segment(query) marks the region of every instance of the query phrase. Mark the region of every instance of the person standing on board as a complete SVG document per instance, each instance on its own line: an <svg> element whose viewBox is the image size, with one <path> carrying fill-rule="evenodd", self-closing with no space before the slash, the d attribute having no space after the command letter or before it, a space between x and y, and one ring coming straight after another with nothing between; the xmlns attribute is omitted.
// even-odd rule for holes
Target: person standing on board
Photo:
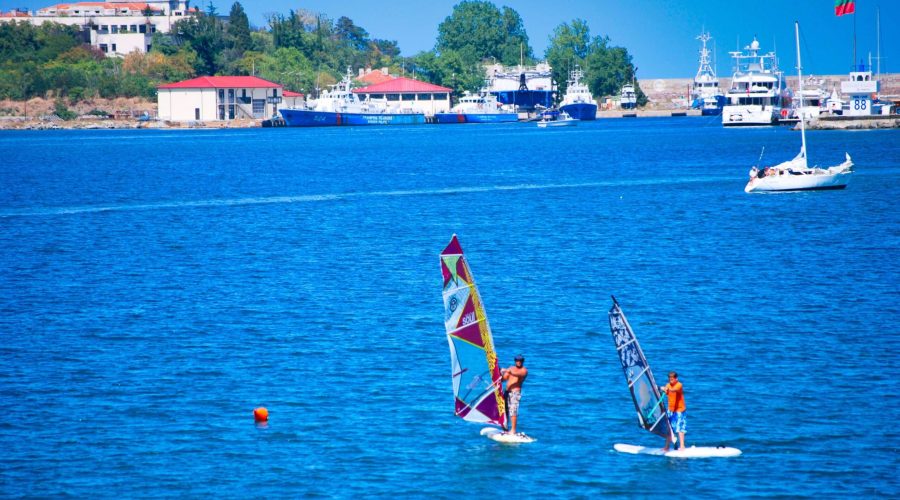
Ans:
<svg viewBox="0 0 900 500"><path fill-rule="evenodd" d="M672 430L678 434L680 444L679 449L685 449L684 436L686 432L686 419L685 412L686 408L684 400L683 388L682 383L678 381L678 377L677 372L669 372L669 381L667 385L659 387L668 395L668 417ZM673 437L669 436L666 440L664 451L668 451Z"/></svg>
<svg viewBox="0 0 900 500"><path fill-rule="evenodd" d="M517 418L518 409L521 396L521 388L528 374L528 370L524 366L524 357L520 354L514 358L515 364L514 366L501 370L502 378L506 383L506 389L505 394L507 402L508 415L510 416L510 433L516 434Z"/></svg>

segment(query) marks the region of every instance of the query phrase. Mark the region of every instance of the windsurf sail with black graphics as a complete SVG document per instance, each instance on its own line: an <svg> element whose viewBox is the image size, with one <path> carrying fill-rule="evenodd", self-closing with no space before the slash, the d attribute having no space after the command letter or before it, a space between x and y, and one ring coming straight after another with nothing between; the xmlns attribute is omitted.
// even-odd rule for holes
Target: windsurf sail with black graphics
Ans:
<svg viewBox="0 0 900 500"><path fill-rule="evenodd" d="M494 424L507 429L507 414L501 386L502 380L489 325L478 290L456 235L453 236L450 242L440 255L443 281L444 322L450 349L452 382L455 401L455 414L468 421Z"/></svg>
<svg viewBox="0 0 900 500"><path fill-rule="evenodd" d="M661 392L653 377L650 367L638 342L636 337L618 303L613 296L613 305L609 312L609 322L611 331L622 367L637 411L640 426L647 430L664 438L673 436L666 412L667 406L666 397Z"/></svg>

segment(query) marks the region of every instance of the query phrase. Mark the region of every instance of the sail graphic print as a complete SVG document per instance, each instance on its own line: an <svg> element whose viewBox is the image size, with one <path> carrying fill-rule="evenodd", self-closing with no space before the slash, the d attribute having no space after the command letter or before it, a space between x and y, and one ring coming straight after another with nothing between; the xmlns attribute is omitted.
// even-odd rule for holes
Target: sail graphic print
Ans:
<svg viewBox="0 0 900 500"><path fill-rule="evenodd" d="M666 411L667 405L653 377L650 367L630 326L614 297L613 306L609 312L609 323L618 354L638 416L640 426L645 429L664 438L672 436L672 431L668 420Z"/></svg>
<svg viewBox="0 0 900 500"><path fill-rule="evenodd" d="M457 237L454 234L450 242L440 255L443 281L444 322L449 345L451 361L451 376L455 401L455 414L468 421L490 423L506 429L507 416L501 386L501 377L490 329L478 291Z"/></svg>

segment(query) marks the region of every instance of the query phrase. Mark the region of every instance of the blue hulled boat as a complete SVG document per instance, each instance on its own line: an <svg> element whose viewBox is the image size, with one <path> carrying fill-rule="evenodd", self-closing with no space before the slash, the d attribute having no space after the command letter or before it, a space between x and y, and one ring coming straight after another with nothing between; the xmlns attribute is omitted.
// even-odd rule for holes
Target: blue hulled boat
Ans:
<svg viewBox="0 0 900 500"><path fill-rule="evenodd" d="M352 91L351 76L349 69L343 80L337 84L333 86L332 90L324 92L322 96L311 103L311 107L303 109L297 108L284 108L278 109L287 126L296 127L384 125L402 125L425 124L424 114L412 111L391 109L385 100L360 99Z"/></svg>
<svg viewBox="0 0 900 500"><path fill-rule="evenodd" d="M489 67L489 85L486 90L497 97L500 103L511 107L516 111L532 111L536 109L553 107L555 95L553 88L551 67L545 63L541 63L533 67L525 67L521 65L514 68L505 68L499 64Z"/></svg>
<svg viewBox="0 0 900 500"><path fill-rule="evenodd" d="M474 95L468 93L461 98L459 103L446 113L435 113L435 121L440 124L463 123L502 123L515 122L519 119L517 114L507 109L497 101L496 97L490 94Z"/></svg>
<svg viewBox="0 0 900 500"><path fill-rule="evenodd" d="M570 72L570 77L567 84L567 89L560 106L560 110L566 113L573 118L580 120L596 120L597 106L587 85L581 81L584 76L583 71L576 66L576 69Z"/></svg>
<svg viewBox="0 0 900 500"><path fill-rule="evenodd" d="M715 72L710 63L710 52L707 48L707 42L712 38L708 33L704 32L696 38L702 42L702 47L700 51L699 68L692 85L692 108L701 110L702 115L707 116L720 115L727 101L719 86L719 82Z"/></svg>

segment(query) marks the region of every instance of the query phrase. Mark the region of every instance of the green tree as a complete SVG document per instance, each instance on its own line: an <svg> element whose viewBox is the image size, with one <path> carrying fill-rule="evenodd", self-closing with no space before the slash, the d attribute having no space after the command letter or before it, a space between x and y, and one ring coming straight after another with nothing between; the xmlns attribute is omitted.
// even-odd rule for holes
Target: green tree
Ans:
<svg viewBox="0 0 900 500"><path fill-rule="evenodd" d="M636 69L633 64L632 58L625 47L611 46L609 37L605 36L590 37L590 29L585 21L577 19L570 24L564 23L556 27L544 56L553 68L555 80L560 83L560 94L564 93L569 68L577 64L584 69L586 82L594 96L598 98L605 96L618 96L623 85L632 82ZM642 106L647 103L647 98L635 80L635 88L638 104Z"/></svg>
<svg viewBox="0 0 900 500"><path fill-rule="evenodd" d="M619 95L622 86L633 81L636 69L632 62L632 58L624 47L611 47L609 37L597 37L593 40L591 52L585 60L585 70L587 82L590 89L595 96ZM647 103L646 97L634 79L638 105L642 106Z"/></svg>
<svg viewBox="0 0 900 500"><path fill-rule="evenodd" d="M334 32L339 41L348 45L357 51L364 51L368 49L369 39L369 33L364 29L355 25L351 19L343 15L335 21L335 25Z"/></svg>
<svg viewBox="0 0 900 500"><path fill-rule="evenodd" d="M215 10L211 3L208 12L177 21L172 30L197 53L195 67L196 73L200 75L214 75L218 72L221 61L219 57L220 52L225 48L224 31L222 24L215 15Z"/></svg>
<svg viewBox="0 0 900 500"><path fill-rule="evenodd" d="M550 43L545 52L545 59L553 69L553 79L558 83L560 95L564 94L567 87L568 71L576 65L584 66L585 60L590 53L591 47L590 31L586 21L579 19L574 19L571 24L563 23L556 27L550 38Z"/></svg>
<svg viewBox="0 0 900 500"><path fill-rule="evenodd" d="M485 76L483 66L478 62L471 62L457 51L446 51L439 55L432 51L417 54L410 62L410 68L423 78L434 83L451 88L458 95L466 91L476 92L483 86Z"/></svg>
<svg viewBox="0 0 900 500"><path fill-rule="evenodd" d="M232 6L226 31L227 39L226 45L230 48L240 53L251 48L252 44L251 34L249 20L242 6L239 2L235 2Z"/></svg>
<svg viewBox="0 0 900 500"><path fill-rule="evenodd" d="M296 48L302 51L310 51L313 46L312 36L308 33L306 25L300 13L291 10L287 16L276 14L269 19L270 29L273 36L273 44L275 48L288 47Z"/></svg>
<svg viewBox="0 0 900 500"><path fill-rule="evenodd" d="M520 15L514 10L505 6L502 12L493 3L482 0L464 0L455 6L452 13L438 26L438 39L435 47L439 56L447 52L454 52L468 62L480 62L493 58L507 65L519 64L521 52L530 63L533 59L533 53L528 43L528 39Z"/></svg>

